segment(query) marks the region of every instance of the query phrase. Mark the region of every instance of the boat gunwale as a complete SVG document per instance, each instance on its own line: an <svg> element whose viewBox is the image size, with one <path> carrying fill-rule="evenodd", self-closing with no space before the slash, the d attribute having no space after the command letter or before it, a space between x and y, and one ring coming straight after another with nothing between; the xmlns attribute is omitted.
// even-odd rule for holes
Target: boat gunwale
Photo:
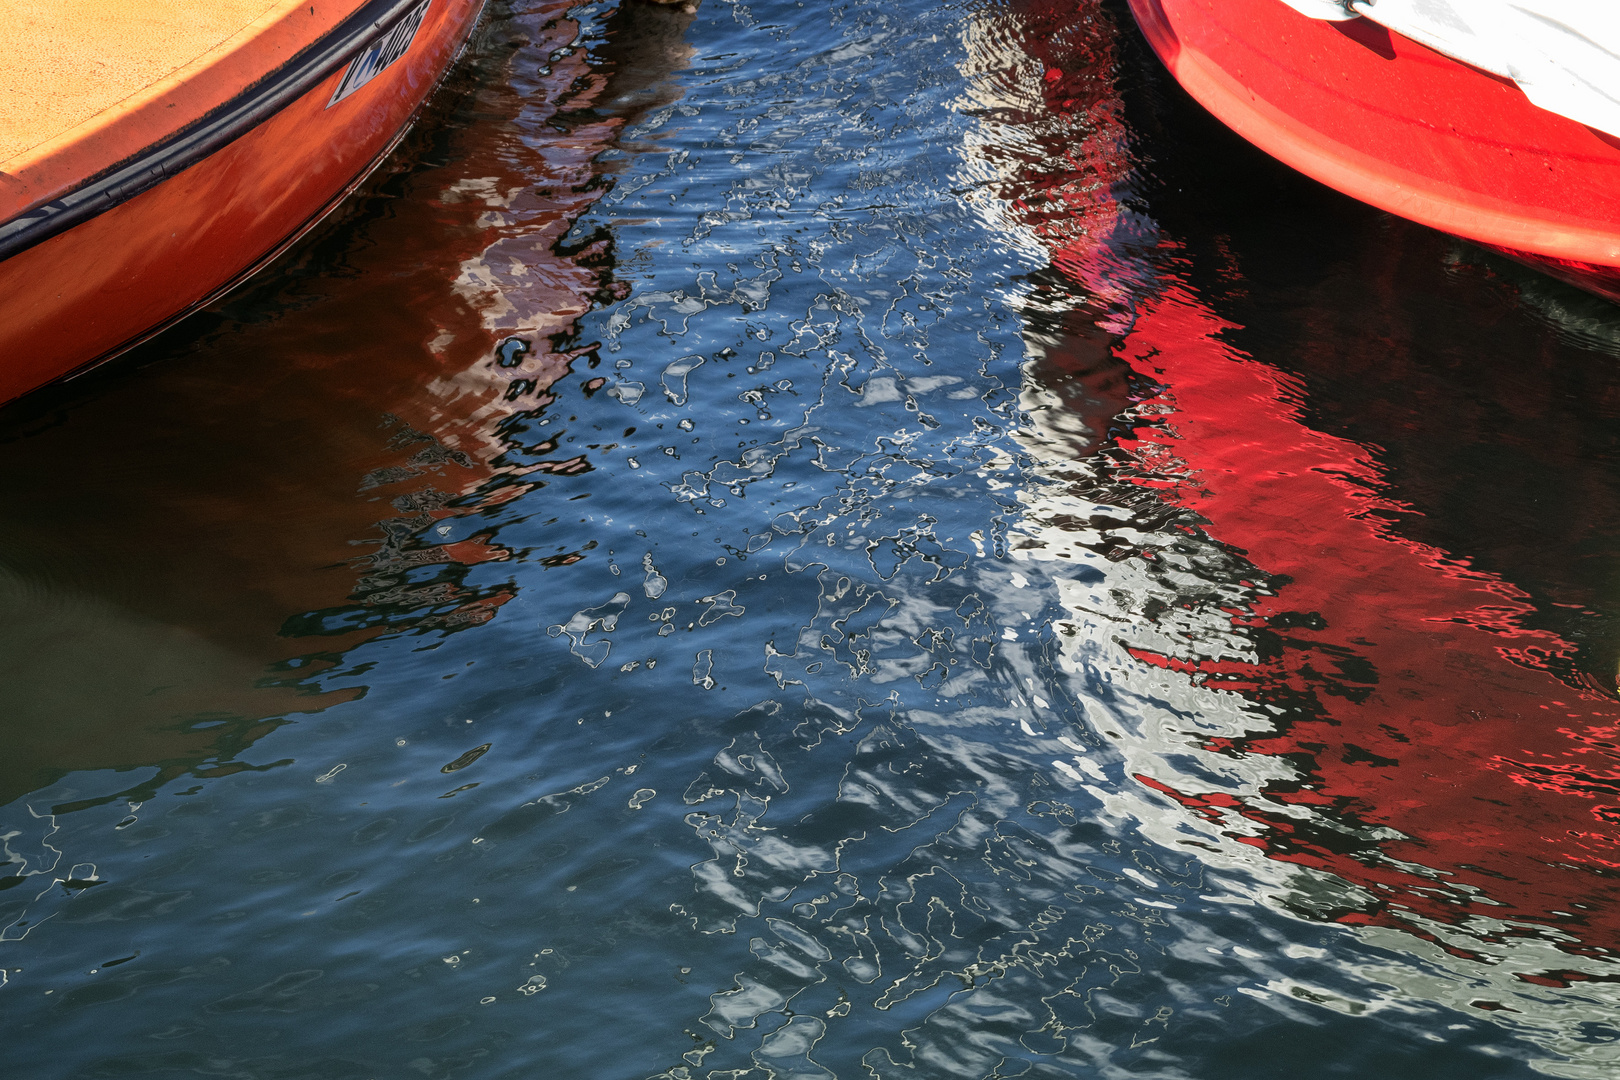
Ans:
<svg viewBox="0 0 1620 1080"><path fill-rule="evenodd" d="M21 253L123 203L200 162L302 97L420 5L423 0L369 0L340 24L228 100L137 153L90 176L73 187L0 223L0 262Z"/></svg>
<svg viewBox="0 0 1620 1080"><path fill-rule="evenodd" d="M1298 172L1371 206L1484 246L1521 252L1533 258L1608 268L1620 267L1620 230L1545 208L1512 203L1384 160L1371 151L1339 142L1303 118L1256 92L1223 64L1183 36L1159 0L1126 0L1142 35L1179 85L1214 117L1255 146ZM1390 31L1447 66L1500 83L1502 78ZM1549 124L1574 125L1609 143L1611 137L1559 114L1540 109ZM1279 0L1277 8L1310 19Z"/></svg>

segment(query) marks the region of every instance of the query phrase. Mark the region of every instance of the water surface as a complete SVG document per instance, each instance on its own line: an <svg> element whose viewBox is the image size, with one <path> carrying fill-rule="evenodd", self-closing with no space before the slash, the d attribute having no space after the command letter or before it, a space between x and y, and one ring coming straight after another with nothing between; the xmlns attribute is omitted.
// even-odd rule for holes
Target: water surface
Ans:
<svg viewBox="0 0 1620 1080"><path fill-rule="evenodd" d="M0 963L13 1069L30 1076L797 1078L1168 1076L1608 1077L1616 1066L1617 659L1616 309L1294 178L1218 129L1165 80L1117 5L1044 3L584 5L517 0L492 9L471 51L393 162L332 222L246 288L117 364L0 415L0 557L6 753L0 760Z"/></svg>

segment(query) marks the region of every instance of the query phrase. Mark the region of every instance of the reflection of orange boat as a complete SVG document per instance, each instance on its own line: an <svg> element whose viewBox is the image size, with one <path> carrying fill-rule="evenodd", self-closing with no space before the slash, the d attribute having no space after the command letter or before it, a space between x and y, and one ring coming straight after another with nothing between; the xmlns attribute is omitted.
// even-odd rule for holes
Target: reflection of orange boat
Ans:
<svg viewBox="0 0 1620 1080"><path fill-rule="evenodd" d="M258 268L332 209L388 153L461 48L482 6L482 0L346 0L312 5L303 0L186 0L154 12L149 5L101 0L57 0L24 6L22 17L10 19L0 66L0 93L11 103L0 129L0 402L123 350L216 296Z"/></svg>
<svg viewBox="0 0 1620 1080"><path fill-rule="evenodd" d="M346 651L381 634L448 633L487 623L518 591L499 568L512 553L476 522L488 508L591 467L584 454L540 441L531 429L573 368L574 352L553 350L607 284L595 245L576 252L553 246L601 193L602 153L629 119L669 101L668 73L685 61L687 12L633 4L604 19L607 45L559 53L591 30L569 17L569 0L539 0L492 33L479 68L506 71L502 80L466 76L477 89L477 117L439 116L452 164L390 166L389 195L355 199L356 220L304 246L287 274L272 273L113 368L13 403L0 423L0 506L53 510L0 516L0 702L9 748L0 762L0 805L78 770L118 770L81 788L89 803L121 795L137 801L180 776L213 776L250 767L251 744L295 713L314 713L362 692L353 687L317 692L310 676L342 663ZM346 272L301 279L295 267L332 258L334 241ZM231 309L251 312L250 324L229 324Z"/></svg>

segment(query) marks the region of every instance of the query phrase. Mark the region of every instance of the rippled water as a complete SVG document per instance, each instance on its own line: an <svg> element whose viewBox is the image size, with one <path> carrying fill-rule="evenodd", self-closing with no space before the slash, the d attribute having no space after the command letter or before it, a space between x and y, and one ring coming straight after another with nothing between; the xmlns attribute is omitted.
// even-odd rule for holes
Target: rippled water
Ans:
<svg viewBox="0 0 1620 1080"><path fill-rule="evenodd" d="M251 286L113 367L0 415L0 657L6 753L0 756L0 968L10 1067L19 1076L802 1078L1165 1076L1609 1077L1620 1064L1616 563L1620 538L1616 309L1293 178L1218 130L1167 83L1117 5L1033 1L902 6L707 1L697 10L517 1L492 9L470 55L394 162L341 216Z"/></svg>

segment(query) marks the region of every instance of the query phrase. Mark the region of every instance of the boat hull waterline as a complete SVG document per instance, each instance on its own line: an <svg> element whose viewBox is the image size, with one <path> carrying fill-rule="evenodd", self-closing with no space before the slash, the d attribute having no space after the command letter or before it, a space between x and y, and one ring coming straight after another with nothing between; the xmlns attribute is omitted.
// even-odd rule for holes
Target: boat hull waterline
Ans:
<svg viewBox="0 0 1620 1080"><path fill-rule="evenodd" d="M483 7L483 0L429 0L415 5L389 4L391 18L303 50L290 63L195 125L43 206L33 206L0 226L0 402L9 400L116 356L217 298L272 260L340 204L390 153L461 50Z"/></svg>
<svg viewBox="0 0 1620 1080"><path fill-rule="evenodd" d="M1309 18L1278 0L1128 0L1148 43L1186 91L1223 123L1272 156L1313 178L1369 204L1500 252L1609 299L1620 299L1620 139L1534 105L1512 81L1466 65L1363 18L1334 22Z"/></svg>

